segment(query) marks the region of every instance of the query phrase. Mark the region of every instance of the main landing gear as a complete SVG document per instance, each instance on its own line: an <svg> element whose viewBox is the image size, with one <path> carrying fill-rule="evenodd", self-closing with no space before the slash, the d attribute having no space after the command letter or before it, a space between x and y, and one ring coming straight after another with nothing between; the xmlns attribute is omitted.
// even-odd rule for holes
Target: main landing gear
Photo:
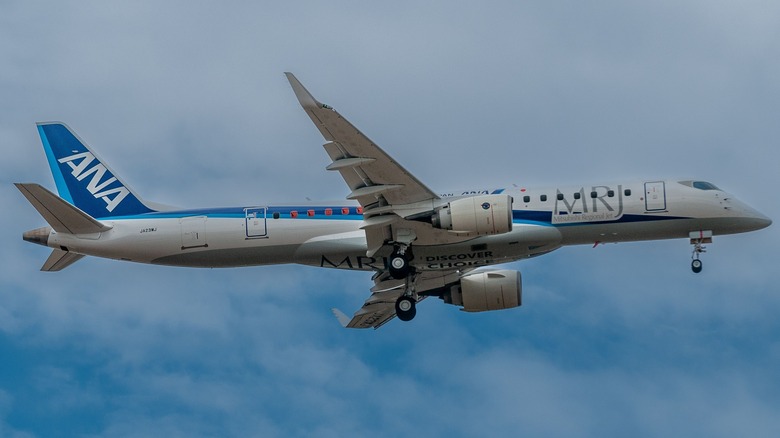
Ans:
<svg viewBox="0 0 780 438"><path fill-rule="evenodd" d="M409 263L412 258L411 250L405 245L398 245L394 250L390 257L389 264L389 272L392 277L396 279L403 279L408 277L411 272L411 268Z"/></svg>
<svg viewBox="0 0 780 438"><path fill-rule="evenodd" d="M398 298L395 304L396 316L402 321L410 321L416 316L416 305L418 301L418 297L414 289L414 279L415 273L410 263L414 258L411 248L412 242L416 240L416 235L413 229L399 229L394 231L395 242L393 251L390 256L388 270L391 277L398 280L405 279L404 293Z"/></svg>
<svg viewBox="0 0 780 438"><path fill-rule="evenodd" d="M396 316L402 321L410 321L416 316L416 309L417 297L413 289L413 279L414 275L413 270L409 264L413 257L410 246L401 244L396 246L390 257L389 264L389 272L392 277L396 279L406 279L406 283L404 287L404 293L398 299L395 304Z"/></svg>
<svg viewBox="0 0 780 438"><path fill-rule="evenodd" d="M416 300L411 296L405 294L399 297L395 305L396 315L401 321L409 321L413 319L416 314Z"/></svg>

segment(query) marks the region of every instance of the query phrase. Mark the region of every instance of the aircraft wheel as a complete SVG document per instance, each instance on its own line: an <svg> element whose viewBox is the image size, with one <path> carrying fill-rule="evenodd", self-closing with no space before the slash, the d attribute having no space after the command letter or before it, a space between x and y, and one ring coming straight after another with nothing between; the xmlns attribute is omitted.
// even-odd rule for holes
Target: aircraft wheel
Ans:
<svg viewBox="0 0 780 438"><path fill-rule="evenodd" d="M410 271L409 261L404 256L394 252L391 256L389 265L389 271L392 277L396 279L402 279L406 278Z"/></svg>
<svg viewBox="0 0 780 438"><path fill-rule="evenodd" d="M406 296L401 296L397 301L395 305L396 314L398 318L402 321L410 321L415 317L416 313L416 304L414 299L410 297Z"/></svg>
<svg viewBox="0 0 780 438"><path fill-rule="evenodd" d="M695 259L694 261L693 259L691 266L692 270L694 273L698 273L702 271L703 266L701 260Z"/></svg>

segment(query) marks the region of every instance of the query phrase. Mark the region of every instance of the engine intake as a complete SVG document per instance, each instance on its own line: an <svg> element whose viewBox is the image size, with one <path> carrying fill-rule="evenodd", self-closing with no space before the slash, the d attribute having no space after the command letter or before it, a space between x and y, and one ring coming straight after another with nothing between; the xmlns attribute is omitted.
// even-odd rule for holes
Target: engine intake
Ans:
<svg viewBox="0 0 780 438"><path fill-rule="evenodd" d="M432 218L434 227L451 231L460 234L492 235L506 233L512 230L512 198L508 195L481 195L455 200L449 203L436 212Z"/></svg>
<svg viewBox="0 0 780 438"><path fill-rule="evenodd" d="M482 272L462 277L459 284L451 287L449 291L443 294L442 298L446 303L461 306L463 311L472 312L477 312L506 309L521 306L522 302L521 272L508 270L496 270L494 271Z"/></svg>

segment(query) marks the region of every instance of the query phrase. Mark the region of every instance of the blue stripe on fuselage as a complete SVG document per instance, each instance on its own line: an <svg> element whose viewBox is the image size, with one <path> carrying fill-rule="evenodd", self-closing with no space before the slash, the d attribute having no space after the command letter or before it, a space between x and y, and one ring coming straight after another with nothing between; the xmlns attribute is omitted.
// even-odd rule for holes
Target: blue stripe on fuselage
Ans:
<svg viewBox="0 0 780 438"><path fill-rule="evenodd" d="M266 213L266 217L271 218L275 213L279 213L280 218L292 218L292 212L298 213L295 219L315 219L338 220L363 220L362 214L357 214L355 205L351 206L290 206L276 207L272 206L266 207L259 206L247 207L234 207L180 210L164 212L153 212L139 215L112 217L111 220L122 219L148 219L175 218L199 216L204 216L214 218L246 218L246 209L267 208ZM349 214L342 214L342 209L349 209ZM329 215L325 214L326 208L333 212ZM313 217L308 215L308 211L314 211Z"/></svg>
<svg viewBox="0 0 780 438"><path fill-rule="evenodd" d="M164 212L154 212L138 215L113 217L112 220L131 219L155 219L203 216L214 218L246 218L246 209L261 208L267 208L266 217L271 219L276 212L283 219L291 219L293 211L298 213L295 219L306 220L363 220L362 214L357 214L355 206L321 206L303 206L235 207L181 210ZM614 220L552 224L552 212L548 211L522 210L513 210L513 223L519 223L546 226L564 227L595 224L626 223L645 222L680 219L686 219L688 217L631 214L625 214ZM348 209L349 214L342 214L342 209ZM325 210L331 210L332 214L326 215ZM309 211L315 212L312 216L307 215Z"/></svg>
<svg viewBox="0 0 780 438"><path fill-rule="evenodd" d="M564 223L552 225L552 211L513 210L513 222L518 223L527 223L551 226L562 227L595 224L626 223L645 222L680 219L688 219L688 217L651 215L629 214L624 214L619 218L611 220L599 221L588 221Z"/></svg>

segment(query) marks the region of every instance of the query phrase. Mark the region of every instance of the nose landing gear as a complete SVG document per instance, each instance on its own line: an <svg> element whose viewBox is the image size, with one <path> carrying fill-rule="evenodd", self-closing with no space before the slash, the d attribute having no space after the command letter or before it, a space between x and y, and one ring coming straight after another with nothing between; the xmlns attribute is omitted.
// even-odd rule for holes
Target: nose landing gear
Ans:
<svg viewBox="0 0 780 438"><path fill-rule="evenodd" d="M696 258L692 260L691 266L692 270L694 273L698 273L702 271L703 266L701 261L697 258Z"/></svg>
<svg viewBox="0 0 780 438"><path fill-rule="evenodd" d="M712 231L696 231L690 233L690 241L692 245L694 245L692 256L691 268L694 273L701 273L703 266L702 262L699 255L707 251L703 244L712 242Z"/></svg>

